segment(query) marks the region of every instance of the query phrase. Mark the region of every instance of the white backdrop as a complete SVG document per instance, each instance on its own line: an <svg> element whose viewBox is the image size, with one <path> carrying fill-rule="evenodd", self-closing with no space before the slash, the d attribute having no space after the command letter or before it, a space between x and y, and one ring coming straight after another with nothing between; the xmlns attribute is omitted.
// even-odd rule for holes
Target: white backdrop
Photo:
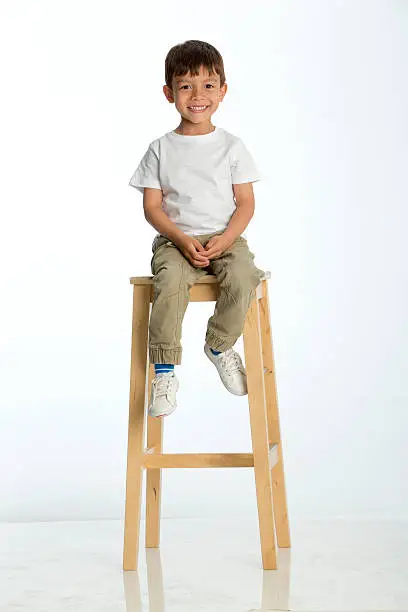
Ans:
<svg viewBox="0 0 408 612"><path fill-rule="evenodd" d="M257 265L271 271L270 298L290 516L296 517L408 518L407 473L407 195L407 96L408 4L397 0L206 2L204 9L183 1L147 3L79 0L69 2L2 0L0 33L1 73L1 281L0 358L1 362L0 521L29 521L122 518L124 513L132 297L129 276L150 274L151 242L155 232L142 217L142 196L127 183L149 142L179 125L179 114L163 95L165 55L172 45L193 38L209 41L223 54L229 90L212 122L243 138L258 164L264 179L255 185L256 214L247 232ZM165 452L251 452L247 399L229 395L203 353L205 326L214 304L190 304L183 326L184 363L176 369L181 385L176 413L165 420ZM224 514L257 514L252 470L218 470L168 470L163 473L163 518Z"/></svg>

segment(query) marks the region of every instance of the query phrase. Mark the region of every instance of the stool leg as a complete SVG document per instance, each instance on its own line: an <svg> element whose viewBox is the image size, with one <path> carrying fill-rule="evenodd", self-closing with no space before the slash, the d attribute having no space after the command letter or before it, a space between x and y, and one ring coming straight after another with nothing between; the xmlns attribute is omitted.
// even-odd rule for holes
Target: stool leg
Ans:
<svg viewBox="0 0 408 612"><path fill-rule="evenodd" d="M160 541L160 523L161 501L161 474L162 470L160 469L147 469L146 482L146 548L155 548L159 547ZM148 449L154 449L154 453L162 453L163 439L163 418L153 418L147 415L147 445ZM150 364L149 371L148 393L150 393L151 386L151 382L154 376L154 364Z"/></svg>
<svg viewBox="0 0 408 612"><path fill-rule="evenodd" d="M147 352L150 298L151 287L147 286L134 285L133 300L130 382L128 440L126 482L126 495L124 535L123 570L136 570L138 563L139 539L141 508L141 488L143 476L143 460L144 448L146 385Z"/></svg>
<svg viewBox="0 0 408 612"><path fill-rule="evenodd" d="M249 408L254 462L254 469L256 488L263 570L277 569L275 534L272 494L272 487L269 454L266 407L260 325L258 300L255 296L248 310L244 326L243 334L247 379Z"/></svg>
<svg viewBox="0 0 408 612"><path fill-rule="evenodd" d="M262 296L259 301L262 345L263 361L265 372L265 386L266 396L269 443L276 443L278 446L278 461L272 469L272 480L274 505L276 520L276 530L278 547L291 548L285 483L282 444L280 432L279 410L278 405L276 382L270 314L267 280L262 280Z"/></svg>

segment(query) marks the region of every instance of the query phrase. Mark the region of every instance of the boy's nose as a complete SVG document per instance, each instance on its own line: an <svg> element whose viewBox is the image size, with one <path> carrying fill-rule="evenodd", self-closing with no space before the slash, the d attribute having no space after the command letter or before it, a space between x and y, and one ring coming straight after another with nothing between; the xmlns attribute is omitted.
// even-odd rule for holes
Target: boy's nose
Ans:
<svg viewBox="0 0 408 612"><path fill-rule="evenodd" d="M194 85L192 91L192 95L193 99L195 98L199 98L203 96L204 88L200 88L202 87L198 85Z"/></svg>

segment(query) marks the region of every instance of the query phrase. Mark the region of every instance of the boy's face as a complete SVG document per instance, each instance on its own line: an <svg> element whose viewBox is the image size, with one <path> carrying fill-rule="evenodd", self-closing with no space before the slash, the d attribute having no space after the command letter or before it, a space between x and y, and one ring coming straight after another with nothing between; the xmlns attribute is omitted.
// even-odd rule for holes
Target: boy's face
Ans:
<svg viewBox="0 0 408 612"><path fill-rule="evenodd" d="M216 73L209 74L209 70L200 65L199 74L192 76L190 72L182 76L173 77L172 89L164 85L163 90L165 95L169 102L174 102L178 111L184 120L196 124L209 122L212 114L217 110L219 104L223 99L227 90L227 83L220 87L220 76ZM204 110L196 110L191 107L201 107L205 106Z"/></svg>

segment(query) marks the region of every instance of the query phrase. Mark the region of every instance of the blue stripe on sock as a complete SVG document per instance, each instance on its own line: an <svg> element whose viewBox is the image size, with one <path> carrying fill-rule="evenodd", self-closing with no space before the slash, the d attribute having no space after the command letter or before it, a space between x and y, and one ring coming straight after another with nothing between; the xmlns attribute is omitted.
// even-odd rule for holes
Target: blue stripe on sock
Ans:
<svg viewBox="0 0 408 612"><path fill-rule="evenodd" d="M167 372L174 371L174 364L154 364L155 372L155 373L160 372Z"/></svg>

